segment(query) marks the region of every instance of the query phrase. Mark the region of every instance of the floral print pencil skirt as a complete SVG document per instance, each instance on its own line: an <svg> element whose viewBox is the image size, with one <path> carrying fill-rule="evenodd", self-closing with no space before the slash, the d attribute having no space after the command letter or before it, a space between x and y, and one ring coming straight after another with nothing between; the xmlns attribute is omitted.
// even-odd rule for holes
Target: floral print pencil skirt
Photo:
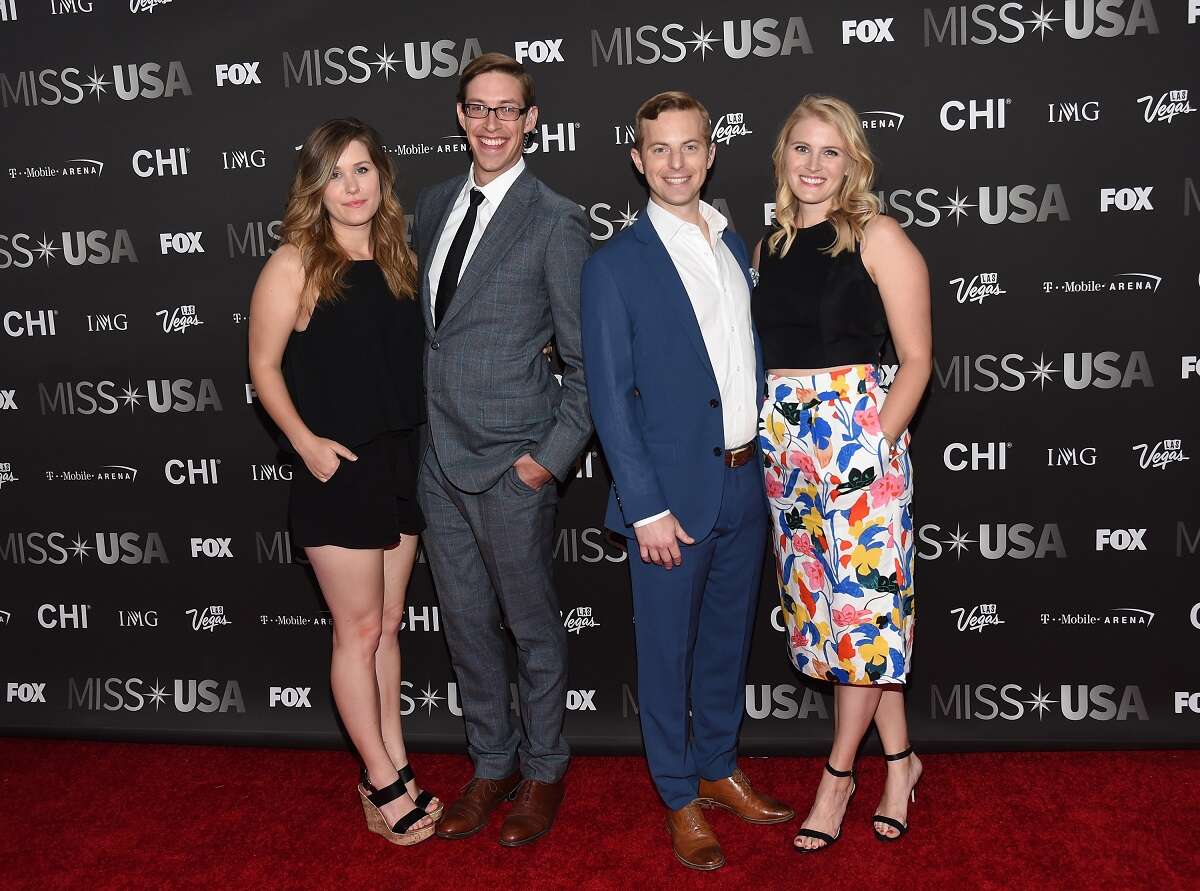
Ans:
<svg viewBox="0 0 1200 891"><path fill-rule="evenodd" d="M908 673L914 624L914 539L911 512L913 477L908 453L909 435L905 430L892 450L881 432L878 414L886 398L873 365L856 365L817 375L789 378L768 373L766 399L759 420L759 437L772 516L778 587L791 659L800 671L815 678L851 685L904 684Z"/></svg>

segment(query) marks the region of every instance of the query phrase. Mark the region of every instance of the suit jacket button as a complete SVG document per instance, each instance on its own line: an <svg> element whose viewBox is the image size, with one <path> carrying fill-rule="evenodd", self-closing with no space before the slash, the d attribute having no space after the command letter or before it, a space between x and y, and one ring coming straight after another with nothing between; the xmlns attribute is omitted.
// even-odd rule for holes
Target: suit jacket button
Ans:
<svg viewBox="0 0 1200 891"><path fill-rule="evenodd" d="M432 341L430 344L430 349L437 351L440 347L440 343L437 341Z"/></svg>
<svg viewBox="0 0 1200 891"><path fill-rule="evenodd" d="M723 450L719 447L714 447L713 452L714 456L722 456Z"/></svg>
<svg viewBox="0 0 1200 891"><path fill-rule="evenodd" d="M719 400L715 399L710 399L709 404L711 408L716 408L720 405Z"/></svg>
<svg viewBox="0 0 1200 891"><path fill-rule="evenodd" d="M640 391L638 388L634 388L632 392L634 397L640 397Z"/></svg>

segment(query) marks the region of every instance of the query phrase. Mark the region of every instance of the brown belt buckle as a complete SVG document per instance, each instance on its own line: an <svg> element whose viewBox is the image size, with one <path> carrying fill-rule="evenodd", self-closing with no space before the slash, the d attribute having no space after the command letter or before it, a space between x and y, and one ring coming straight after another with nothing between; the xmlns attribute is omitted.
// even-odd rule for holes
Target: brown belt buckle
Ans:
<svg viewBox="0 0 1200 891"><path fill-rule="evenodd" d="M724 455L724 464L731 469L742 466L750 462L756 442L753 440L740 447L725 450Z"/></svg>

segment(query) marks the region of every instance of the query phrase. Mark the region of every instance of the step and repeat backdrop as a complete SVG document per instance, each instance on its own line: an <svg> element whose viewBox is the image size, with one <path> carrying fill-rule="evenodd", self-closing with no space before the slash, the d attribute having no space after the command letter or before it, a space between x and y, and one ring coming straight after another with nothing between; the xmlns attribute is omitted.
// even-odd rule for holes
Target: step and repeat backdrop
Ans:
<svg viewBox="0 0 1200 891"><path fill-rule="evenodd" d="M453 112L457 72L484 50L521 58L536 79L541 115L526 154L536 175L583 207L597 247L642 214L648 196L629 160L634 110L646 96L670 88L693 91L711 110L718 157L705 195L752 245L772 218L771 148L781 121L804 92L833 92L856 106L880 163L879 196L929 261L937 359L928 398L914 427L918 626L909 707L914 740L925 749L1195 745L1200 739L1200 559L1200 419L1200 154L1199 0L1066 0L954 4L703 2L496 5L290 2L249 4L192 0L0 0L0 733L342 746L327 680L332 621L285 520L291 465L278 452L245 368L249 293L275 246L297 146L312 127L330 116L357 115L379 129L398 169L400 200L411 207L419 189L465 171L470 160ZM601 529L608 478L602 454L593 447L566 488L555 544L561 611L570 642L569 737L578 751L638 751L640 738L627 556ZM746 690L745 752L817 752L832 734L830 691L802 680L788 665L772 564L766 564ZM415 569L403 631L405 732L417 748L463 747L461 708L427 565Z"/></svg>

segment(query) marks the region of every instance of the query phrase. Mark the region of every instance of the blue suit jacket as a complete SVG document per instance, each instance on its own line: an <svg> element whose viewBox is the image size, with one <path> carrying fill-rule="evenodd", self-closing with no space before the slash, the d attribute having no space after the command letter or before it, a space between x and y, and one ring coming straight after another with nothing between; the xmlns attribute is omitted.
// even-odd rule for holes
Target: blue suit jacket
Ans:
<svg viewBox="0 0 1200 891"><path fill-rule="evenodd" d="M691 302L669 254L645 212L631 228L620 233L590 257L584 266L581 293L581 320L584 367L592 415L613 479L605 522L612 531L633 538L632 523L669 509L688 533L698 541L712 531L722 499L724 435L719 389ZM739 236L727 228L722 236L750 282L748 256ZM755 331L757 390L762 393L763 368L761 346Z"/></svg>

